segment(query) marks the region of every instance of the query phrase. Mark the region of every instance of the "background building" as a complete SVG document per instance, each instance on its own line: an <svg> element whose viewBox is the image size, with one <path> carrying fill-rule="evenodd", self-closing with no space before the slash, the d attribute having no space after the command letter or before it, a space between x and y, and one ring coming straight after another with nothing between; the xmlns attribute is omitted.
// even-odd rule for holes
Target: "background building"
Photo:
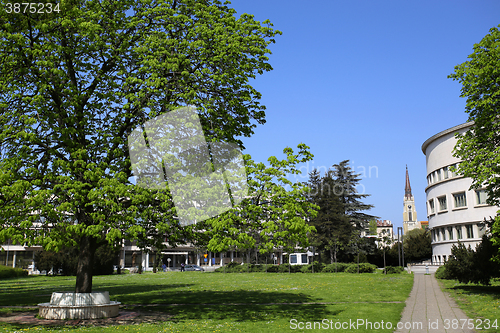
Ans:
<svg viewBox="0 0 500 333"><path fill-rule="evenodd" d="M479 244L485 231L480 224L484 219L495 216L498 208L486 204L486 193L483 189L469 190L472 183L472 179L458 175L449 169L457 166L460 160L453 156L452 152L456 143L455 133L465 133L474 123L468 122L445 130L431 137L423 143L422 150L426 157L427 177L426 198L427 214L432 238L433 262L442 264L451 255L451 247L459 241L474 248Z"/></svg>
<svg viewBox="0 0 500 333"><path fill-rule="evenodd" d="M411 189L409 177L408 169L406 166L406 174L405 193L403 205L404 206L403 215L403 230L405 235L410 231L414 229L421 228L420 224L417 220L417 214L415 206L414 198L412 194Z"/></svg>

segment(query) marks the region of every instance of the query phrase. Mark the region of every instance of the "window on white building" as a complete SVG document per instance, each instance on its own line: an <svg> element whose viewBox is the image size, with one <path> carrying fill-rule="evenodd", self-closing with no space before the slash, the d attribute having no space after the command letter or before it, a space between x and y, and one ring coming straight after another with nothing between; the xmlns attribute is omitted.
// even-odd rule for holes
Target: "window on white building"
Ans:
<svg viewBox="0 0 500 333"><path fill-rule="evenodd" d="M459 175L458 174L457 171L452 171L451 173L451 177L455 177ZM451 167L456 169L458 168L458 164L454 164L449 167Z"/></svg>
<svg viewBox="0 0 500 333"><path fill-rule="evenodd" d="M443 169L443 173L444 179L448 179L449 177L448 171L448 167L444 167Z"/></svg>
<svg viewBox="0 0 500 333"><path fill-rule="evenodd" d="M437 173L437 181L438 181L442 180L441 169L440 169L436 171Z"/></svg>
<svg viewBox="0 0 500 333"><path fill-rule="evenodd" d="M487 194L485 190L477 190L475 191L476 195L476 203L477 205L481 205L486 204L487 196Z"/></svg>
<svg viewBox="0 0 500 333"><path fill-rule="evenodd" d="M456 226L457 238L458 240L462 239L462 227L460 226Z"/></svg>
<svg viewBox="0 0 500 333"><path fill-rule="evenodd" d="M465 192L463 192L459 193L453 194L455 208L464 207L466 207L466 196Z"/></svg>
<svg viewBox="0 0 500 333"><path fill-rule="evenodd" d="M434 199L430 199L432 200L429 200L429 210L430 214L434 214L435 212Z"/></svg>
<svg viewBox="0 0 500 333"><path fill-rule="evenodd" d="M444 242L446 239L446 235L445 228L442 228L441 230L443 237Z"/></svg>
<svg viewBox="0 0 500 333"><path fill-rule="evenodd" d="M473 231L473 225L466 225L467 238L474 238Z"/></svg>
<svg viewBox="0 0 500 333"><path fill-rule="evenodd" d="M291 255L290 256L290 263L292 264L296 264L297 262L297 255L295 254Z"/></svg>
<svg viewBox="0 0 500 333"><path fill-rule="evenodd" d="M447 227L448 231L448 238L449 240L453 240L453 228L451 227Z"/></svg>
<svg viewBox="0 0 500 333"><path fill-rule="evenodd" d="M446 196L443 196L438 198L439 208L440 211L444 211L448 209L447 208Z"/></svg>

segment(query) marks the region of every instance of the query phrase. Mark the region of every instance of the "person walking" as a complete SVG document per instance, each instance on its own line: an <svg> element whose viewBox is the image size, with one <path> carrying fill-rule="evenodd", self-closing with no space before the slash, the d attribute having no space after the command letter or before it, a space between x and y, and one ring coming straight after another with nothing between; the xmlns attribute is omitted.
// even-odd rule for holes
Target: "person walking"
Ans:
<svg viewBox="0 0 500 333"><path fill-rule="evenodd" d="M183 263L181 263L181 272L184 272L185 270L185 264Z"/></svg>

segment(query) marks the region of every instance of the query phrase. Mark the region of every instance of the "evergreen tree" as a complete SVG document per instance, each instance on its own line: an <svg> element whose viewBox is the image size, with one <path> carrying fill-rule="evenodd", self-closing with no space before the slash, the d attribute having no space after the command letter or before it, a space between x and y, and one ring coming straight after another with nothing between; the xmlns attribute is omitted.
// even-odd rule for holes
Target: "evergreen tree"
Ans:
<svg viewBox="0 0 500 333"><path fill-rule="evenodd" d="M337 262L338 253L348 246L351 242L352 235L359 232L362 228L366 228L369 219L373 219L376 217L360 212L374 207L371 205L365 205L359 200L369 195L361 194L357 194L355 189L360 179L354 173L348 165L348 161L344 161L337 165L333 165L334 169L329 171L322 177L318 170L314 169L309 175L309 179L307 183L310 189L309 200L320 208L316 217L309 222L316 228L317 232L312 234L312 244L319 250L320 254L326 254L330 259L331 263Z"/></svg>
<svg viewBox="0 0 500 333"><path fill-rule="evenodd" d="M368 221L378 217L364 213L363 211L369 210L375 206L372 205L361 203L361 199L368 197L368 194L359 194L356 188L360 180L359 174L355 174L349 165L349 160L345 160L337 164L333 165L333 170L331 170L331 178L334 180L333 187L334 194L339 198L344 208L344 215L348 216L355 228L359 230L363 230L368 228Z"/></svg>

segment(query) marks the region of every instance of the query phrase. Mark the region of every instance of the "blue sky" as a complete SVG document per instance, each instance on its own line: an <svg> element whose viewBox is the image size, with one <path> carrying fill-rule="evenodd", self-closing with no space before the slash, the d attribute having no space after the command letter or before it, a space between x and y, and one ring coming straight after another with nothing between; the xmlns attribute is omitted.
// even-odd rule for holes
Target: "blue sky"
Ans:
<svg viewBox="0 0 500 333"><path fill-rule="evenodd" d="M426 169L424 155L421 150L422 143L434 134L466 121L468 116L464 113L465 99L459 97L461 85L447 77L459 63L464 62L473 51L472 47L488 33L489 29L500 24L500 1L356 1L234 0L231 5L239 14L250 13L259 21L269 19L282 34L271 47L270 62L274 69L251 82L263 96L261 101L267 108L267 124L256 127L254 136L243 140L249 154L257 161L265 161L270 156L282 157L283 147L295 147L302 142L310 146L315 160L303 167L304 177L297 180L305 181L313 167L327 168L346 159L351 160L353 169L363 175L360 189L371 195L363 201L375 206L370 213L392 221L395 227L402 226L403 201L405 181L405 165L408 165L412 190L416 203L418 220L427 220L425 204Z"/></svg>

